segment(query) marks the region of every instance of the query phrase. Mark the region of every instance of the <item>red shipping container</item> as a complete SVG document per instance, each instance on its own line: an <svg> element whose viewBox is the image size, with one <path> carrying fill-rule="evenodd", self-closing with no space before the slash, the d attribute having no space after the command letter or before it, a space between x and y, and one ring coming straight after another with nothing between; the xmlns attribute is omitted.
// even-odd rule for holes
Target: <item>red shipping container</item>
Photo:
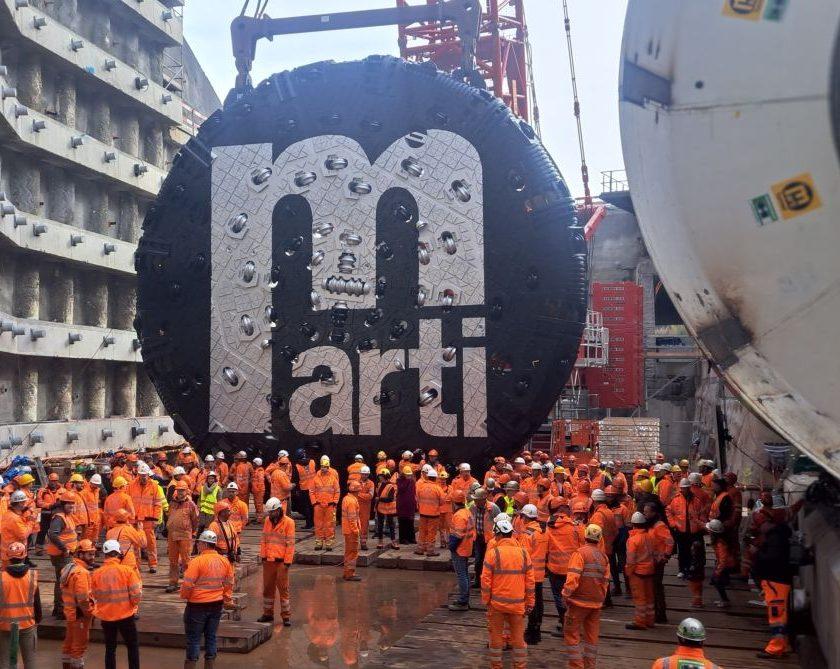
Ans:
<svg viewBox="0 0 840 669"><path fill-rule="evenodd" d="M599 408L626 409L635 408L643 404L644 358L643 333L643 296L641 287L632 282L596 283L592 284L590 308L602 314L604 326L609 330L609 346L608 365L603 368L586 368L585 373L585 386L593 397L593 404Z"/></svg>

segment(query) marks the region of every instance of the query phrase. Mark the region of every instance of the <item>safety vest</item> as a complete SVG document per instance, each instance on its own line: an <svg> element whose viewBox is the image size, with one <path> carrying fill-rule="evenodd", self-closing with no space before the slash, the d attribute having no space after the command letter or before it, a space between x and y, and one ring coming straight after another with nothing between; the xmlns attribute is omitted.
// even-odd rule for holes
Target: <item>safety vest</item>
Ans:
<svg viewBox="0 0 840 669"><path fill-rule="evenodd" d="M613 543L617 535L617 529L613 512L606 504L602 503L597 505L595 510L589 522L597 525L602 528L603 539L606 553L611 553L613 548Z"/></svg>
<svg viewBox="0 0 840 669"><path fill-rule="evenodd" d="M218 496L221 489L217 483L208 491L206 486L202 486L199 495L199 512L211 516L214 514L214 507L218 500Z"/></svg>
<svg viewBox="0 0 840 669"><path fill-rule="evenodd" d="M191 559L184 575L180 597L191 603L214 603L232 599L234 580L234 570L229 560L211 548L203 550L198 556Z"/></svg>
<svg viewBox="0 0 840 669"><path fill-rule="evenodd" d="M702 648L698 648L678 646L674 654L670 656L657 659L652 666L652 669L720 669L717 665L705 658L704 653Z"/></svg>
<svg viewBox="0 0 840 669"><path fill-rule="evenodd" d="M377 493L377 513L384 515L396 516L396 486L392 483L386 481L379 489Z"/></svg>
<svg viewBox="0 0 840 669"><path fill-rule="evenodd" d="M437 483L426 480L422 480L417 483L416 492L419 514L423 517L439 517L442 494L441 490Z"/></svg>
<svg viewBox="0 0 840 669"><path fill-rule="evenodd" d="M259 551L260 557L272 562L283 562L290 565L293 561L295 540L295 523L290 517L284 515L277 524L272 523L270 518L266 517L264 521Z"/></svg>
<svg viewBox="0 0 840 669"><path fill-rule="evenodd" d="M325 471L320 468L315 475L310 490L310 497L313 504L325 505L332 504L337 504L339 498L340 492L338 477L337 473L331 469Z"/></svg>
<svg viewBox="0 0 840 669"><path fill-rule="evenodd" d="M566 583L563 589L563 596L575 605L587 608L601 608L605 598L610 578L609 562L605 554L592 544L587 543L579 548L572 556L569 563Z"/></svg>
<svg viewBox="0 0 840 669"><path fill-rule="evenodd" d="M666 514L670 527L676 531L684 533L697 533L703 530L705 523L705 516L701 500L697 496L693 496L689 502L683 494L678 494L671 502L666 509Z"/></svg>
<svg viewBox="0 0 840 669"><path fill-rule="evenodd" d="M534 605L534 579L532 562L527 552L514 539L505 537L499 540L493 548L488 550L483 567L482 580L482 599L488 606L505 613L523 615L527 605Z"/></svg>
<svg viewBox="0 0 840 669"><path fill-rule="evenodd" d="M627 572L638 576L649 576L654 574L654 554L653 543L647 530L643 529L634 529L630 531L630 535L627 543L626 568Z"/></svg>
<svg viewBox="0 0 840 669"><path fill-rule="evenodd" d="M154 480L148 478L145 484L142 483L139 477L128 485L128 491L135 509L136 516L138 521L154 520L158 520L160 516L161 504L158 485Z"/></svg>
<svg viewBox="0 0 840 669"><path fill-rule="evenodd" d="M91 594L91 575L86 565L82 560L74 559L61 570L60 578L63 610L67 621L74 621L78 619L80 610L83 617L92 615L93 605Z"/></svg>
<svg viewBox="0 0 840 669"><path fill-rule="evenodd" d="M523 532L518 538L519 543L527 550L531 558L534 572L535 583L542 583L545 577L548 548L548 535L542 528L539 521L533 521L528 522Z"/></svg>
<svg viewBox="0 0 840 669"><path fill-rule="evenodd" d="M310 460L306 465L296 464L299 480L299 486L300 490L308 491L309 489L316 470L314 461Z"/></svg>
<svg viewBox="0 0 840 669"><path fill-rule="evenodd" d="M357 498L351 494L347 494L342 501L342 517L341 522L342 534L346 536L350 535L359 534L361 530L360 515L360 511Z"/></svg>
<svg viewBox="0 0 840 669"><path fill-rule="evenodd" d="M95 616L104 621L116 621L131 617L137 613L142 591L142 584L139 574L134 568L121 564L118 558L106 558L102 566L93 572L91 580L92 594L95 606Z"/></svg>
<svg viewBox="0 0 840 669"><path fill-rule="evenodd" d="M125 509L128 513L128 523L135 523L136 517L133 503L130 496L121 489L112 493L106 497L104 505L105 524L108 529L116 525L116 514L119 509Z"/></svg>
<svg viewBox="0 0 840 669"><path fill-rule="evenodd" d="M214 532L217 536L216 550L223 555L232 556L236 554L239 544L237 533L229 520L223 522L217 519L209 525L208 530Z"/></svg>
<svg viewBox="0 0 840 669"><path fill-rule="evenodd" d="M30 569L22 577L15 577L5 571L0 572L0 630L9 632L13 623L17 623L20 629L27 629L35 625L35 619L34 598L38 580L37 571Z"/></svg>
<svg viewBox="0 0 840 669"><path fill-rule="evenodd" d="M67 490L74 499L74 510L71 517L74 522L75 526L85 525L89 524L90 520L88 509L82 494L77 491L73 488Z"/></svg>
<svg viewBox="0 0 840 669"><path fill-rule="evenodd" d="M63 528L59 534L59 538L64 544L67 549L70 553L74 552L77 548L78 542L75 523L72 519L62 512L58 512L54 514L53 518L61 518L63 522ZM62 551L48 539L47 542L47 551L48 555L57 557L63 555Z"/></svg>
<svg viewBox="0 0 840 669"><path fill-rule="evenodd" d="M580 532L569 516L561 515L552 526L547 527L548 540L547 569L554 574L563 575L567 573L569 561L572 555L580 547Z"/></svg>
<svg viewBox="0 0 840 669"><path fill-rule="evenodd" d="M468 557L472 554L474 542L476 534L475 526L475 522L473 514L469 509L461 508L454 513L451 524L450 531L451 534L461 540L456 550L457 554L462 557Z"/></svg>
<svg viewBox="0 0 840 669"><path fill-rule="evenodd" d="M8 549L11 544L18 542L26 545L31 531L31 524L27 518L28 514L24 510L23 515L19 514L14 511L7 511L2 517L0 521L0 557L5 565L8 563Z"/></svg>

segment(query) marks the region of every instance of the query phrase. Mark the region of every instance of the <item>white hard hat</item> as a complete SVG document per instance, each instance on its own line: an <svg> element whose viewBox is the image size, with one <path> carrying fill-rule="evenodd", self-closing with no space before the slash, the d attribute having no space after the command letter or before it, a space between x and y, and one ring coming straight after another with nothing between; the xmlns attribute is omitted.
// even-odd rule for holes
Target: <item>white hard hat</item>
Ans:
<svg viewBox="0 0 840 669"><path fill-rule="evenodd" d="M138 475L150 475L151 471L147 463L140 461L137 467L137 471Z"/></svg>
<svg viewBox="0 0 840 669"><path fill-rule="evenodd" d="M371 471L369 466L366 465L359 469L361 475L362 474L366 474L370 475Z"/></svg>
<svg viewBox="0 0 840 669"><path fill-rule="evenodd" d="M701 475L697 472L693 472L688 475L687 479L691 485L692 484L701 483L702 479Z"/></svg>
<svg viewBox="0 0 840 669"><path fill-rule="evenodd" d="M647 520L642 512L635 511L631 518L631 524L646 524Z"/></svg>
<svg viewBox="0 0 840 669"><path fill-rule="evenodd" d="M714 469L712 473L713 479L720 479L722 478L722 474L720 470L721 469Z"/></svg>
<svg viewBox="0 0 840 669"><path fill-rule="evenodd" d="M247 456L246 452L244 450L237 452L237 457L242 458L246 458Z"/></svg>
<svg viewBox="0 0 840 669"><path fill-rule="evenodd" d="M437 471L433 468L429 468L429 469L426 473L427 477L430 478L435 478L435 480L438 476Z"/></svg>
<svg viewBox="0 0 840 669"><path fill-rule="evenodd" d="M262 466L263 464L263 462L261 458L257 457L258 458L254 458L253 463L258 467Z"/></svg>
<svg viewBox="0 0 840 669"><path fill-rule="evenodd" d="M507 514L499 514L494 520L494 530L503 534L508 534L513 532L513 527L511 519Z"/></svg>
<svg viewBox="0 0 840 669"><path fill-rule="evenodd" d="M101 486L102 484L102 479L100 475L101 474L95 473L97 474L93 474L89 480L90 484Z"/></svg>
<svg viewBox="0 0 840 669"><path fill-rule="evenodd" d="M520 465L524 465L526 463L525 462L524 458L520 457L518 457L514 460L514 464Z"/></svg>
<svg viewBox="0 0 840 669"><path fill-rule="evenodd" d="M615 466L615 462L611 460L607 462L606 465L609 468L614 468Z"/></svg>
<svg viewBox="0 0 840 669"><path fill-rule="evenodd" d="M198 541L210 544L216 545L218 540L216 533L210 530L204 530L198 538Z"/></svg>
<svg viewBox="0 0 840 669"><path fill-rule="evenodd" d="M226 487L226 489L231 490L239 490L239 488L236 482L231 481Z"/></svg>
<svg viewBox="0 0 840 669"><path fill-rule="evenodd" d="M218 475L216 471L214 470L210 470L206 473L206 477L208 478L212 477L214 478L218 478Z"/></svg>
<svg viewBox="0 0 840 669"><path fill-rule="evenodd" d="M27 501L27 497L25 493L21 490L15 490L10 497L10 503L18 503Z"/></svg>
<svg viewBox="0 0 840 669"><path fill-rule="evenodd" d="M656 472L660 472L662 469L662 465L660 464L655 464L653 468L653 471Z"/></svg>
<svg viewBox="0 0 840 669"><path fill-rule="evenodd" d="M267 500L264 506L264 510L269 513L277 510L281 508L282 504L280 500L276 497L272 497Z"/></svg>
<svg viewBox="0 0 840 669"><path fill-rule="evenodd" d="M532 471L542 470L542 465L538 462L532 462L531 467Z"/></svg>
<svg viewBox="0 0 840 669"><path fill-rule="evenodd" d="M357 461L363 461L364 459L363 455L359 454L357 454L354 456L354 460Z"/></svg>
<svg viewBox="0 0 840 669"><path fill-rule="evenodd" d="M110 553L114 553L122 554L122 550L119 541L112 539L104 542L103 547L103 553L106 554Z"/></svg>
<svg viewBox="0 0 840 669"><path fill-rule="evenodd" d="M431 465L427 463L426 465L425 463L421 469L422 473L428 474L428 472L434 468Z"/></svg>
<svg viewBox="0 0 840 669"><path fill-rule="evenodd" d="M712 519L707 523L705 527L710 533L717 534L724 532L724 526L722 522L718 519Z"/></svg>
<svg viewBox="0 0 840 669"><path fill-rule="evenodd" d="M680 488L690 488L692 484L690 478L684 478L680 480L679 485Z"/></svg>
<svg viewBox="0 0 840 669"><path fill-rule="evenodd" d="M102 473L106 474L110 474L112 471L110 465L105 464L102 468Z"/></svg>
<svg viewBox="0 0 840 669"><path fill-rule="evenodd" d="M224 454L222 451L218 451L216 455L216 458L220 460L224 460L225 458Z"/></svg>
<svg viewBox="0 0 840 669"><path fill-rule="evenodd" d="M467 472L471 471L471 467L469 463L461 463L459 466L459 470L463 472L463 471L467 471Z"/></svg>
<svg viewBox="0 0 840 669"><path fill-rule="evenodd" d="M488 477L485 483L486 487L489 488L494 488L496 484L496 480L492 477Z"/></svg>
<svg viewBox="0 0 840 669"><path fill-rule="evenodd" d="M522 508L521 513L522 515L528 518L537 518L538 514L538 510L536 506L532 504L527 504Z"/></svg>
<svg viewBox="0 0 840 669"><path fill-rule="evenodd" d="M289 452L285 450L280 450L278 454L278 458L287 457L289 457Z"/></svg>
<svg viewBox="0 0 840 669"><path fill-rule="evenodd" d="M606 502L606 494L601 488L597 488L592 491L591 495L591 499L596 502Z"/></svg>
<svg viewBox="0 0 840 669"><path fill-rule="evenodd" d="M191 447L188 445L184 447L183 446L182 453L191 453L192 451Z"/></svg>
<svg viewBox="0 0 840 669"><path fill-rule="evenodd" d="M411 451L404 451L402 454L402 458L404 459L408 459L412 457L412 455Z"/></svg>
<svg viewBox="0 0 840 669"><path fill-rule="evenodd" d="M211 454L207 454L204 459L205 462L214 462L215 460L214 456Z"/></svg>
<svg viewBox="0 0 840 669"><path fill-rule="evenodd" d="M176 466L173 470L173 476L180 475L185 475L186 473L185 469L181 466Z"/></svg>

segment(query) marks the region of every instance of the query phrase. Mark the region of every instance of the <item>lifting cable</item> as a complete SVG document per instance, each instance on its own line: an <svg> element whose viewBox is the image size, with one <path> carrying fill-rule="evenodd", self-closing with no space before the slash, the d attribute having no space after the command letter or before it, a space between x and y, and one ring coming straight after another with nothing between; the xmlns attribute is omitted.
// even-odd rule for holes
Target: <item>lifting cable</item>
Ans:
<svg viewBox="0 0 840 669"><path fill-rule="evenodd" d="M567 41L574 106L574 115L576 120L581 161L581 172L584 191L584 206L589 210L592 206L592 199L589 184L588 168L586 162L578 93L571 30L567 0L563 0L564 20L564 24Z"/></svg>

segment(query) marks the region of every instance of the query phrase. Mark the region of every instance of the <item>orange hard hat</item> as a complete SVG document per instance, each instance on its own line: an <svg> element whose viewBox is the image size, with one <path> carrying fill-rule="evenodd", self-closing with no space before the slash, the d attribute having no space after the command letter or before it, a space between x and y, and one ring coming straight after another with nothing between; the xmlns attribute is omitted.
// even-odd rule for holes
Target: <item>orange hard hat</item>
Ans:
<svg viewBox="0 0 840 669"><path fill-rule="evenodd" d="M130 462L137 462L138 458L137 454L133 453L132 453L127 456L127 460Z"/></svg>
<svg viewBox="0 0 840 669"><path fill-rule="evenodd" d="M549 489L551 485L550 481L546 478L540 478L537 482L537 486Z"/></svg>
<svg viewBox="0 0 840 669"><path fill-rule="evenodd" d="M73 495L70 491L64 490L58 495L58 501L61 503L76 503L77 499L75 495Z"/></svg>
<svg viewBox="0 0 840 669"><path fill-rule="evenodd" d="M589 507L588 500L578 498L573 500L572 499L571 507L572 513L588 513Z"/></svg>
<svg viewBox="0 0 840 669"><path fill-rule="evenodd" d="M129 514L127 510L123 508L119 508L115 513L115 519L117 523L126 523L129 519Z"/></svg>
<svg viewBox="0 0 840 669"><path fill-rule="evenodd" d="M600 463L598 459L592 458L589 462L589 466L592 467L599 467Z"/></svg>
<svg viewBox="0 0 840 669"><path fill-rule="evenodd" d="M48 481L54 482L58 482L59 481L59 477L57 473L50 473L48 477Z"/></svg>
<svg viewBox="0 0 840 669"><path fill-rule="evenodd" d="M613 485L609 485L604 489L604 493L607 495L612 495L616 494L616 489Z"/></svg>
<svg viewBox="0 0 840 669"><path fill-rule="evenodd" d="M529 498L527 492L520 491L514 494L513 500L517 503L521 505L525 505L528 501Z"/></svg>
<svg viewBox="0 0 840 669"><path fill-rule="evenodd" d="M591 485L589 480L582 479L584 480L579 480L577 486L577 490L579 493L589 495L591 492Z"/></svg>
<svg viewBox="0 0 840 669"><path fill-rule="evenodd" d="M568 457L569 462L576 462L576 456L574 455L572 455Z"/></svg>
<svg viewBox="0 0 840 669"><path fill-rule="evenodd" d="M161 452L157 454L157 457L158 461L164 461L167 459L167 455L163 452Z"/></svg>
<svg viewBox="0 0 840 669"><path fill-rule="evenodd" d="M549 501L548 508L550 513L558 512L562 506L568 506L568 501L563 497L554 497Z"/></svg>
<svg viewBox="0 0 840 669"><path fill-rule="evenodd" d="M362 489L361 488L360 484L356 481L351 481L348 485L348 491L352 493L353 492L358 492Z"/></svg>
<svg viewBox="0 0 840 669"><path fill-rule="evenodd" d="M227 500L223 500L218 502L214 506L214 512L217 516L221 512L225 510L231 510L231 504Z"/></svg>
<svg viewBox="0 0 840 669"><path fill-rule="evenodd" d="M96 549L92 541L88 539L82 539L78 545L77 552L88 552L95 551Z"/></svg>
<svg viewBox="0 0 840 669"><path fill-rule="evenodd" d="M434 449L433 449L429 451L428 456L431 457L438 457L438 451Z"/></svg>
<svg viewBox="0 0 840 669"><path fill-rule="evenodd" d="M460 489L452 491L451 498L452 503L461 504L466 504L466 495L464 491Z"/></svg>
<svg viewBox="0 0 840 669"><path fill-rule="evenodd" d="M181 481L176 481L174 488L176 490L184 490L189 491L190 488L188 483L183 480L179 480Z"/></svg>
<svg viewBox="0 0 840 669"><path fill-rule="evenodd" d="M14 559L22 559L26 558L27 552L26 547L23 543L19 542L12 542L7 548L7 554L9 558Z"/></svg>
<svg viewBox="0 0 840 669"><path fill-rule="evenodd" d="M578 471L581 473L588 473L589 469L588 465L584 463L583 463L578 466Z"/></svg>

